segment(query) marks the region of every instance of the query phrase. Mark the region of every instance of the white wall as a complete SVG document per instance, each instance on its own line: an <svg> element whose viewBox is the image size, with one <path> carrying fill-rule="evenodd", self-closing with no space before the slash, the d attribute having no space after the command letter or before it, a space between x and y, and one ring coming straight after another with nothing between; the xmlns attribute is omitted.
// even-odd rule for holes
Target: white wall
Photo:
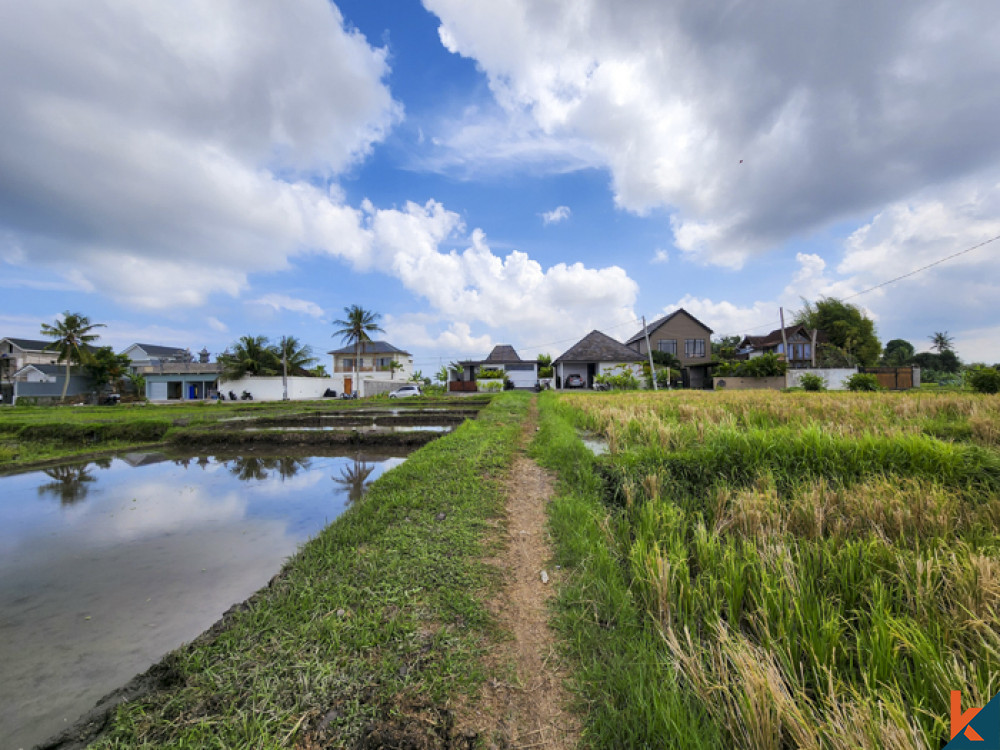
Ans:
<svg viewBox="0 0 1000 750"><path fill-rule="evenodd" d="M635 363L612 363L604 362L598 364L598 374L603 375L616 375L621 374L625 371L623 367L630 369L636 378L642 379L642 365Z"/></svg>
<svg viewBox="0 0 1000 750"><path fill-rule="evenodd" d="M816 368L788 369L786 379L787 387L795 387L799 385L799 380L804 373L815 374L823 378L828 390L847 390L846 381L859 371L855 368Z"/></svg>
<svg viewBox="0 0 1000 750"><path fill-rule="evenodd" d="M239 397L244 390L249 391L255 400L266 401L282 400L283 394L282 377L247 377L232 381L219 381L219 392L226 396L232 391ZM343 374L325 378L297 377L290 376L287 379L289 400L309 400L320 399L327 388L335 390L338 396L343 392Z"/></svg>

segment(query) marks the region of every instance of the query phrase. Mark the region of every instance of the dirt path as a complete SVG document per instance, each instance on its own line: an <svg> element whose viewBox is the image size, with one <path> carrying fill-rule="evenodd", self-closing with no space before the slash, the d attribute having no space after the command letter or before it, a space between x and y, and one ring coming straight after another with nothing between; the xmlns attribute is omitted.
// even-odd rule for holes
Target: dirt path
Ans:
<svg viewBox="0 0 1000 750"><path fill-rule="evenodd" d="M548 626L548 602L554 595L560 572L550 568L551 548L546 523L546 505L553 492L555 478L525 455L524 449L537 429L537 406L533 402L507 484L506 537L503 550L491 561L504 573L504 585L498 597L489 604L505 631L512 635L489 660L496 668L470 721L478 728L490 747L540 750L575 747L579 738L579 720L566 709L568 698L563 686L567 674L559 667L554 633ZM505 678L505 664L515 664L517 674ZM542 570L548 575L548 583L543 583Z"/></svg>

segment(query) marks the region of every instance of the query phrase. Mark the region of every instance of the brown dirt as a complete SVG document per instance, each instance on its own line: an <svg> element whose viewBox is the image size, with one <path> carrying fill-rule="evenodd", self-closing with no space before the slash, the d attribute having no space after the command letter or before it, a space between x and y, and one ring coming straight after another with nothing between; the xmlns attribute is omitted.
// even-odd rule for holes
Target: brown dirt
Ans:
<svg viewBox="0 0 1000 750"><path fill-rule="evenodd" d="M563 687L567 675L561 667L555 644L556 638L548 623L548 605L561 576L551 565L551 544L546 524L546 505L553 492L555 478L524 454L524 447L537 428L537 406L533 403L521 437L521 446L507 481L508 497L502 550L489 562L500 570L505 579L502 591L488 606L497 617L501 626L511 637L487 658L492 674L476 705L460 711L459 724L474 727L489 747L507 748L511 750L571 748L578 744L580 733L579 719L567 710L568 696ZM544 584L540 576L544 569L550 581Z"/></svg>

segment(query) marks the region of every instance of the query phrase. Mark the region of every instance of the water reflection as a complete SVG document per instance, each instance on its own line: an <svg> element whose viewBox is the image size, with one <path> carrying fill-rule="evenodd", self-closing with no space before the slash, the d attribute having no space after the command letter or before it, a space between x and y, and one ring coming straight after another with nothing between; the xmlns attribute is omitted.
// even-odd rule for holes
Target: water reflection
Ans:
<svg viewBox="0 0 1000 750"><path fill-rule="evenodd" d="M227 465L231 473L242 481L262 481L267 479L271 472L276 472L283 481L293 477L301 471L310 468L309 458L277 457L244 456L232 459Z"/></svg>
<svg viewBox="0 0 1000 750"><path fill-rule="evenodd" d="M171 456L135 453L115 460L56 467L0 478L0 658L4 676L0 689L0 746L28 747L59 731L89 708L104 694L119 686L168 651L197 636L231 606L265 584L295 550L358 499L381 474L403 461L406 449L394 448L392 455L351 450L348 456ZM60 503L30 501L37 497L57 498Z"/></svg>
<svg viewBox="0 0 1000 750"><path fill-rule="evenodd" d="M363 495L367 486L370 482L370 477L377 465L367 461L359 455L355 457L353 463L342 466L339 471L339 476L331 477L334 482L346 490L350 502L357 502Z"/></svg>
<svg viewBox="0 0 1000 750"><path fill-rule="evenodd" d="M70 466L68 467L57 467L43 470L43 473L55 481L38 486L37 491L39 495L52 495L58 497L62 505L71 505L85 498L89 489L89 484L97 481L86 466Z"/></svg>

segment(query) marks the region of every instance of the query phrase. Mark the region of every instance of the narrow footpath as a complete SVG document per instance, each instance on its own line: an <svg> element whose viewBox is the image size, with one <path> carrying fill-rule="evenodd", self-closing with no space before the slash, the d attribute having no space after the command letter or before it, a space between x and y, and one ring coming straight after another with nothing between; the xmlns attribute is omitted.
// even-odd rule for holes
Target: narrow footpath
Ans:
<svg viewBox="0 0 1000 750"><path fill-rule="evenodd" d="M509 637L487 660L494 670L472 715L465 717L487 741L487 746L515 750L576 747L580 732L579 719L567 709L569 697L563 686L567 676L560 667L555 634L548 625L549 605L560 577L560 571L551 569L551 546L547 525L546 505L554 490L555 478L526 456L525 449L537 430L537 403L533 401L520 438L520 443L507 483L507 498L503 545L497 556L489 560L503 575L503 586L498 596L487 605ZM510 665L514 665L515 673L509 674Z"/></svg>

